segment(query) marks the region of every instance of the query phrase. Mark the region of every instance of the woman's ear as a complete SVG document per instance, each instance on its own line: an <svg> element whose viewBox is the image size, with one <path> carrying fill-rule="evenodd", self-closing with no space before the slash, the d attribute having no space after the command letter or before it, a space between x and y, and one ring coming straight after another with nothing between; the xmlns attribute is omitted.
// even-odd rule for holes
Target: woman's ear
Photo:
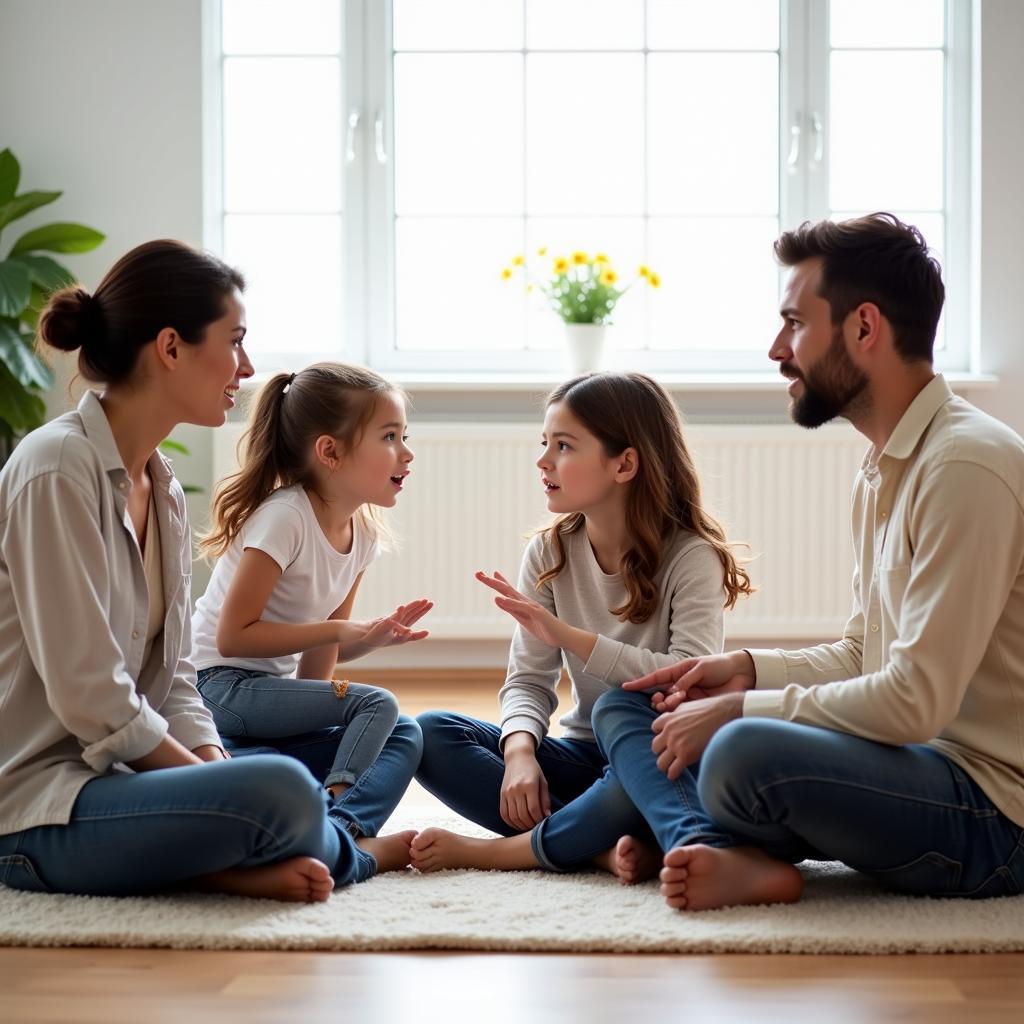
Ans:
<svg viewBox="0 0 1024 1024"><path fill-rule="evenodd" d="M615 478L616 482L627 482L633 479L638 471L639 465L639 460L637 450L629 446L620 455L616 457L616 467Z"/></svg>
<svg viewBox="0 0 1024 1024"><path fill-rule="evenodd" d="M180 364L180 356L182 343L174 328L167 327L160 330L155 339L155 354L159 363L169 370L175 370Z"/></svg>

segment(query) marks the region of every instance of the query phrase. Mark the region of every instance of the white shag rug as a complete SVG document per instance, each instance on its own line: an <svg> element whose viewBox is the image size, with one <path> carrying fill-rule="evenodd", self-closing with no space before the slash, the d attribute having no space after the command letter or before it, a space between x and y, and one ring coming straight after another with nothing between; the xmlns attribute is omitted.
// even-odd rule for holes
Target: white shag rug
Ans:
<svg viewBox="0 0 1024 1024"><path fill-rule="evenodd" d="M510 873L467 871L391 874L336 892L326 904L301 905L210 894L120 898L33 894L0 888L0 946L76 946L367 951L427 949L566 952L867 954L1024 951L1024 896L981 901L923 899L889 894L870 880L838 865L805 863L806 891L800 904L734 908L689 914L672 911L662 903L656 882L625 888L603 873L556 875L540 871ZM477 836L489 834L458 818L430 822ZM405 824L393 819L387 832Z"/></svg>

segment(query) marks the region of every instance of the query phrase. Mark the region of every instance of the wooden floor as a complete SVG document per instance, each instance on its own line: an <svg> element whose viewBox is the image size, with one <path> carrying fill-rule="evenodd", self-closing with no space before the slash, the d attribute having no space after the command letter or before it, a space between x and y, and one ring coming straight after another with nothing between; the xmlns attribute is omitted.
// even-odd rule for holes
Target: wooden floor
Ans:
<svg viewBox="0 0 1024 1024"><path fill-rule="evenodd" d="M203 1024L269 1024L350 1021L413 1024L472 1021L482 1024L586 1024L682 1021L721 1024L726 1022L844 1024L856 1022L1024 1022L1024 955L837 957L790 956L490 955L450 953L355 954L73 949L0 949L0 1023L69 1022L76 1024ZM381 677L399 696L404 710L414 714L431 707L445 707L492 719L496 709L494 688L465 680L411 684ZM428 825L434 799L416 787L406 799Z"/></svg>

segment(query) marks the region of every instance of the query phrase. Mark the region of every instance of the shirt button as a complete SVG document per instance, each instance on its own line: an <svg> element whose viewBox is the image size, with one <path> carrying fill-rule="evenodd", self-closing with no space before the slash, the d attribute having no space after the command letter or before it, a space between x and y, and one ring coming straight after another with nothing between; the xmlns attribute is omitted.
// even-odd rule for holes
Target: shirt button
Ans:
<svg viewBox="0 0 1024 1024"><path fill-rule="evenodd" d="M877 633L879 629L879 628L878 624L871 624L870 629L872 633Z"/></svg>
<svg viewBox="0 0 1024 1024"><path fill-rule="evenodd" d="M882 519L886 519L888 515L888 511L880 511L880 516Z"/></svg>
<svg viewBox="0 0 1024 1024"><path fill-rule="evenodd" d="M131 635L133 639L138 639L140 634L138 630L133 630ZM872 628L876 628L878 627L874 627Z"/></svg>
<svg viewBox="0 0 1024 1024"><path fill-rule="evenodd" d="M122 481L118 483L118 489L123 491L127 489L128 485L126 481Z"/></svg>

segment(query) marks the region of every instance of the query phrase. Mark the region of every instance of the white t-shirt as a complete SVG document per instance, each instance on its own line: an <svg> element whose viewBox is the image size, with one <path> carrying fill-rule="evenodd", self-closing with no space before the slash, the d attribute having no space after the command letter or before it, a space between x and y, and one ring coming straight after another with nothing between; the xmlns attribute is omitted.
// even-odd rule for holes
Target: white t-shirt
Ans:
<svg viewBox="0 0 1024 1024"><path fill-rule="evenodd" d="M276 490L250 517L216 565L205 593L196 604L192 621L193 643L191 660L197 669L223 665L251 669L280 677L293 676L300 662L298 653L272 658L226 658L219 653L216 643L218 617L245 548L255 548L268 554L283 570L260 618L266 621L304 623L324 621L344 601L358 576L379 552L377 542L360 515L352 516L352 548L346 555L334 548L322 531L308 497L300 484Z"/></svg>

